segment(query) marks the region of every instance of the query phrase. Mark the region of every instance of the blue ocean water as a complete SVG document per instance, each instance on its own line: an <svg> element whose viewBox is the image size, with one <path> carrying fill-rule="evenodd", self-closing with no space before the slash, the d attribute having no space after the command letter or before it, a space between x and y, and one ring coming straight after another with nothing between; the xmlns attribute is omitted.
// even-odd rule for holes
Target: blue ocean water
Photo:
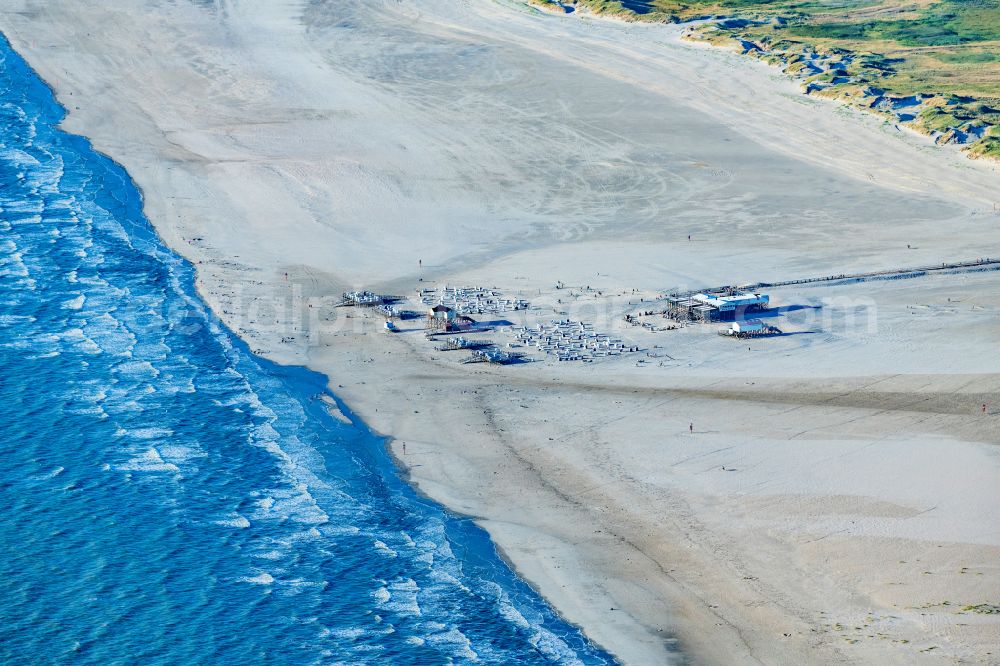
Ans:
<svg viewBox="0 0 1000 666"><path fill-rule="evenodd" d="M63 114L46 86L2 38L0 41L0 485L0 574L6 593L0 601L0 662L97 664L530 663L602 664L613 661L560 618L506 567L481 529L420 498L398 478L380 440L364 429L331 419L315 396L325 390L321 376L277 367L253 356L194 297L192 268L161 244L142 213L140 195L122 168L92 151L87 141L56 128Z"/></svg>

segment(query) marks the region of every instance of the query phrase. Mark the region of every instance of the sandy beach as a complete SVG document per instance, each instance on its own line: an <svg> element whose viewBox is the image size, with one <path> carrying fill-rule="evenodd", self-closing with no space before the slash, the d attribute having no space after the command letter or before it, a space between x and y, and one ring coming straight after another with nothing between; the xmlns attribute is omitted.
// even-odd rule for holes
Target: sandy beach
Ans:
<svg viewBox="0 0 1000 666"><path fill-rule="evenodd" d="M1000 521L994 513L1000 482L1000 271L957 271L893 280L780 287L769 291L785 336L748 342L723 339L712 324L657 331L622 320L670 291L1000 257L1000 169L846 107L801 95L796 84L760 62L681 40L680 26L628 24L582 16L555 16L512 1L340 2L184 2L121 0L114 9L60 0L13 0L0 7L0 30L51 86L69 112L64 125L125 166L143 192L146 213L167 243L197 266L199 291L222 319L264 357L321 371L352 413L388 438L402 471L423 494L481 523L514 568L566 617L624 663L992 663L1000 644ZM418 288L442 285L484 285L531 302L530 309L502 315L515 326L569 319L588 322L640 351L581 364L536 354L536 362L508 366L470 365L425 338L422 319L406 321L391 335L372 311L335 307L345 290L365 288L413 297ZM496 341L514 342L506 326L488 333Z"/></svg>

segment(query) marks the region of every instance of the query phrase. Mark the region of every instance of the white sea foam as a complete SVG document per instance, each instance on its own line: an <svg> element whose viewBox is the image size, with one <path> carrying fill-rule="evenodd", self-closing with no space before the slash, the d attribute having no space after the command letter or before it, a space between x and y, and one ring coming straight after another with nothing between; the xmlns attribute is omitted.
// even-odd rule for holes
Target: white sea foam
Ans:
<svg viewBox="0 0 1000 666"><path fill-rule="evenodd" d="M32 355L25 356L27 360L37 360L56 357L62 353L58 351L50 351Z"/></svg>
<svg viewBox="0 0 1000 666"><path fill-rule="evenodd" d="M166 472L177 473L181 470L174 464L165 462L155 448L149 448L149 449L131 458L124 464L116 466L117 470L135 472Z"/></svg>
<svg viewBox="0 0 1000 666"><path fill-rule="evenodd" d="M226 517L226 518L214 521L214 524L222 526L233 527L244 529L249 528L251 524L247 518L235 512Z"/></svg>
<svg viewBox="0 0 1000 666"><path fill-rule="evenodd" d="M520 628L525 629L531 628L531 625L521 612L519 611L511 604L505 598L501 598L498 606L501 616L514 625Z"/></svg>
<svg viewBox="0 0 1000 666"><path fill-rule="evenodd" d="M456 628L453 627L445 631L431 635L426 638L426 642L432 645L449 646L452 650L454 656L460 659L475 661L479 661L479 656L472 648L471 642L466 635Z"/></svg>
<svg viewBox="0 0 1000 666"><path fill-rule="evenodd" d="M171 351L170 347L160 341L146 340L140 339L133 349L133 356L158 361L162 361L167 359Z"/></svg>
<svg viewBox="0 0 1000 666"><path fill-rule="evenodd" d="M0 151L0 159L9 162L14 168L38 167L39 161L31 154L14 147L6 147ZM11 107L8 107L4 110L7 110Z"/></svg>
<svg viewBox="0 0 1000 666"><path fill-rule="evenodd" d="M165 460L175 464L185 463L197 458L202 458L208 455L206 452L194 447L181 445L168 444L158 447L161 457Z"/></svg>
<svg viewBox="0 0 1000 666"><path fill-rule="evenodd" d="M0 276L26 278L29 276L29 271L23 260L21 252L13 252L4 256L0 256Z"/></svg>
<svg viewBox="0 0 1000 666"><path fill-rule="evenodd" d="M332 637L348 640L355 640L365 636L369 633L366 629L351 627L347 627L343 628L328 628L327 633Z"/></svg>
<svg viewBox="0 0 1000 666"><path fill-rule="evenodd" d="M380 540L376 540L374 543L375 550L380 553L391 558L397 557L397 552L387 546L384 542Z"/></svg>
<svg viewBox="0 0 1000 666"><path fill-rule="evenodd" d="M254 433L255 439L261 442L276 442L280 440L280 434L268 423L264 423L256 428Z"/></svg>
<svg viewBox="0 0 1000 666"><path fill-rule="evenodd" d="M69 343L72 348L83 353L94 354L100 353L100 347L86 336L83 330L79 328L71 328L61 333L60 338L64 343Z"/></svg>
<svg viewBox="0 0 1000 666"><path fill-rule="evenodd" d="M164 439L170 437L174 434L172 429L160 427L146 427L142 428L125 429L121 428L116 432L116 435L138 440Z"/></svg>
<svg viewBox="0 0 1000 666"><path fill-rule="evenodd" d="M42 220L40 213L44 210L44 204L39 200L26 199L22 201L5 201L3 206L7 214L25 214L25 217L13 218L8 219L12 225L40 224Z"/></svg>
<svg viewBox="0 0 1000 666"><path fill-rule="evenodd" d="M136 343L135 336L116 319L109 314L103 313L89 320L83 329L88 338L106 353L114 355L127 355Z"/></svg>
<svg viewBox="0 0 1000 666"><path fill-rule="evenodd" d="M294 578L281 581L283 590L287 594L297 594L306 592L310 590L320 592L328 586L328 581L315 581L298 578Z"/></svg>
<svg viewBox="0 0 1000 666"><path fill-rule="evenodd" d="M329 522L329 516L318 504L309 491L309 486L305 483L297 483L294 487L285 489L276 489L272 491L272 495L262 502L258 502L259 509L258 514L262 517L277 517L286 518L302 524L319 525Z"/></svg>
<svg viewBox="0 0 1000 666"><path fill-rule="evenodd" d="M421 616L421 609L416 597L420 588L412 578L396 580L387 586L390 595L390 599L380 604L380 608L404 615Z"/></svg>
<svg viewBox="0 0 1000 666"><path fill-rule="evenodd" d="M127 361L119 364L114 368L114 372L123 377L133 381L151 381L158 377L160 373L152 364L147 361Z"/></svg>
<svg viewBox="0 0 1000 666"><path fill-rule="evenodd" d="M31 324L36 322L37 320L34 316L28 315L22 315L4 314L0 316L0 325L5 327L18 325Z"/></svg>
<svg viewBox="0 0 1000 666"><path fill-rule="evenodd" d="M277 550L270 550L268 551L260 552L252 554L252 558L253 557L270 561L274 561L279 560L286 556L287 553Z"/></svg>
<svg viewBox="0 0 1000 666"><path fill-rule="evenodd" d="M439 566L432 569L429 574L432 579L439 583L457 588L465 592L471 593L472 591L452 572L448 571L444 568Z"/></svg>
<svg viewBox="0 0 1000 666"><path fill-rule="evenodd" d="M261 585L269 585L273 584L275 579L269 573L263 572L255 576L249 577L244 577L240 580L244 582Z"/></svg>
<svg viewBox="0 0 1000 666"><path fill-rule="evenodd" d="M63 409L67 414L86 415L91 415L103 420L104 419L108 418L108 415L101 405L91 403L91 404L84 406L79 404L71 403L71 405L64 406Z"/></svg>
<svg viewBox="0 0 1000 666"><path fill-rule="evenodd" d="M139 400L145 395L156 393L156 389L149 385L131 384L121 384L114 380L108 390L108 396L102 403L110 413L121 414L131 413L136 414L142 413L145 409Z"/></svg>

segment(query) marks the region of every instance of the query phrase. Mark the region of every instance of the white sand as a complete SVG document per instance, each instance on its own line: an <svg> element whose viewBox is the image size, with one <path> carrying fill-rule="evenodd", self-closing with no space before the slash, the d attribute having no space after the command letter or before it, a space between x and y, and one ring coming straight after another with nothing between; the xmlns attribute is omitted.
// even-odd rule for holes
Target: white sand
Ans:
<svg viewBox="0 0 1000 666"><path fill-rule="evenodd" d="M404 463L419 489L456 510L477 516L520 572L587 634L630 664L663 663L675 641L699 663L984 663L997 659L998 617L961 610L1000 597L1000 526L996 514L1000 417L977 414L981 402L1000 403L1000 273L774 291L778 304L825 304L818 317L782 323L797 335L745 345L716 336L712 327L654 334L630 327L619 331L659 357L637 367L635 356L588 365L543 363L501 369L462 365L412 332L389 336L378 321L328 307L344 288L365 286L410 293L418 281L495 285L550 309L529 311L532 321L578 312L605 329L617 328L632 299L670 289L1000 255L998 170L834 104L811 100L765 65L679 41L679 28L547 15L508 1L178 3L122 0L111 9L63 0L13 0L0 8L0 27L71 110L65 125L123 164L144 190L147 213L167 242L199 265L199 288L212 306L257 349L279 361L305 363L330 375L334 391L376 429L409 444ZM602 297L568 297L555 280L605 291Z"/></svg>

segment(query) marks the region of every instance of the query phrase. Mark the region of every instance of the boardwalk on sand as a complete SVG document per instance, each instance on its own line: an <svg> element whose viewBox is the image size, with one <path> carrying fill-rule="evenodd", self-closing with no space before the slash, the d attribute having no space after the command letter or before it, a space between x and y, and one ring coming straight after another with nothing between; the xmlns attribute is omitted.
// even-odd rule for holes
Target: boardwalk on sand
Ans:
<svg viewBox="0 0 1000 666"><path fill-rule="evenodd" d="M761 282L736 286L730 285L670 294L677 297L688 296L697 293L715 293L729 291L754 291L766 288L829 282L847 282L852 281L861 282L869 280L890 279L904 279L922 276L933 273L959 273L1000 270L1000 259L992 258L981 258L981 259L916 267L847 274L843 274L781 281Z"/></svg>

